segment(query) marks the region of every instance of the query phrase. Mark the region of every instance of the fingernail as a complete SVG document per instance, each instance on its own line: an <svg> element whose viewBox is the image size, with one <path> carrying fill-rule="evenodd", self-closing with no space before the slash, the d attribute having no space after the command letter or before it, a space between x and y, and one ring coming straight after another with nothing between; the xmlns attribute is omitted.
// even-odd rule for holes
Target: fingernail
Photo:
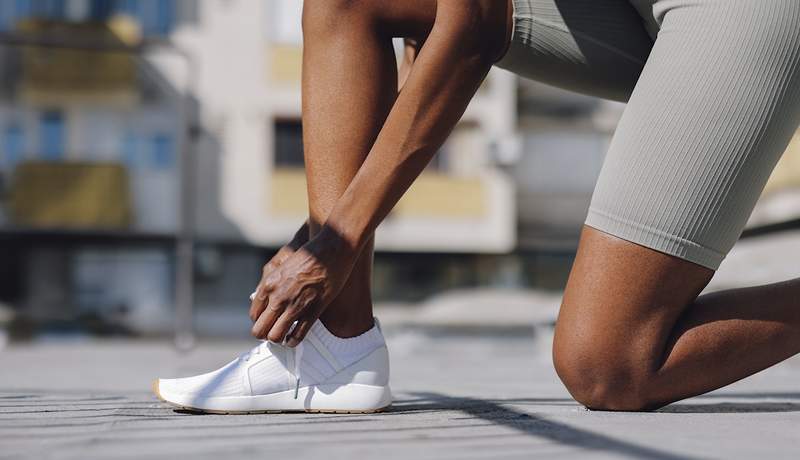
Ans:
<svg viewBox="0 0 800 460"><path fill-rule="evenodd" d="M298 339L294 337L290 337L287 341L287 345L290 347L294 347L298 345L299 341Z"/></svg>

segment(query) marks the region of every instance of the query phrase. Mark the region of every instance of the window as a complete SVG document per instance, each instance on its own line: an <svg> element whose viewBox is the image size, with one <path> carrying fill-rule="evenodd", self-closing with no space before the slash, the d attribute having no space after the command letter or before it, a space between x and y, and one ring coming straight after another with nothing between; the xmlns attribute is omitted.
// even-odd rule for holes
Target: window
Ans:
<svg viewBox="0 0 800 460"><path fill-rule="evenodd" d="M65 137L65 132L63 116L61 112L53 110L42 113L40 120L40 145L39 145L41 157L48 160L56 160L64 157Z"/></svg>
<svg viewBox="0 0 800 460"><path fill-rule="evenodd" d="M36 17L52 19L64 19L67 9L67 0L15 0L13 1L4 1L0 2L0 27L3 31L12 29L17 21L29 17Z"/></svg>
<svg viewBox="0 0 800 460"><path fill-rule="evenodd" d="M157 134L151 138L151 164L153 169L160 170L173 169L175 156L173 139L170 135L161 133L163 134Z"/></svg>
<svg viewBox="0 0 800 460"><path fill-rule="evenodd" d="M110 17L114 9L114 3L110 0L91 0L89 6L89 16L92 20L99 21L104 21ZM123 2L117 2L120 3L125 3Z"/></svg>
<svg viewBox="0 0 800 460"><path fill-rule="evenodd" d="M135 134L131 133L127 133L121 140L122 161L130 168L135 168L139 166L138 149L138 140Z"/></svg>
<svg viewBox="0 0 800 460"><path fill-rule="evenodd" d="M11 169L19 161L20 161L24 153L24 139L23 132L19 125L13 124L5 127L3 134L2 150L3 154L0 157L0 167Z"/></svg>
<svg viewBox="0 0 800 460"><path fill-rule="evenodd" d="M172 31L176 18L176 9L175 0L125 0L118 3L118 11L136 18L139 22L145 35L167 35Z"/></svg>
<svg viewBox="0 0 800 460"><path fill-rule="evenodd" d="M14 3L7 1L5 2L0 2L0 31L7 31L13 29L15 21L14 14Z"/></svg>
<svg viewBox="0 0 800 460"><path fill-rule="evenodd" d="M135 16L141 24L142 29L145 35L166 35L170 33L175 22L175 0L127 0L126 2L128 12Z"/></svg>
<svg viewBox="0 0 800 460"><path fill-rule="evenodd" d="M77 22L86 21L97 21L102 22L117 14L127 14L139 22L145 35L166 35L170 33L176 20L176 0L69 0L0 0L0 30L12 30L17 21L32 17L73 21Z"/></svg>
<svg viewBox="0 0 800 460"><path fill-rule="evenodd" d="M155 34L166 35L171 31L175 20L175 5L174 0L157 0L156 5L156 14L152 29Z"/></svg>
<svg viewBox="0 0 800 460"><path fill-rule="evenodd" d="M64 18L66 9L65 6L65 0L32 0L32 7L34 14L40 17L52 18L53 19Z"/></svg>
<svg viewBox="0 0 800 460"><path fill-rule="evenodd" d="M304 153L302 137L303 132L302 128L302 124L300 120L279 120L275 122L274 143L274 164L276 167L295 168L304 168ZM434 171L445 171L447 168L446 152L440 150L433 158L427 168Z"/></svg>
<svg viewBox="0 0 800 460"><path fill-rule="evenodd" d="M302 123L298 120L282 120L275 123L274 165L278 167L297 167L301 168L304 167L302 133Z"/></svg>

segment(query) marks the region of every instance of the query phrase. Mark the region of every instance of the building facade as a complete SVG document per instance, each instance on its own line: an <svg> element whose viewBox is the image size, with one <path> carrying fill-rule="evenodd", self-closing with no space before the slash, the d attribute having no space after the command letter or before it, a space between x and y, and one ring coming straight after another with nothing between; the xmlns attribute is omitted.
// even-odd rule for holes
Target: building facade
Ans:
<svg viewBox="0 0 800 460"><path fill-rule="evenodd" d="M195 259L198 309L238 305L253 286L270 251L283 245L307 216L300 104L302 37L300 26L302 3L294 0L24 0L0 3L0 175L4 192L0 219L5 245L26 247L11 252L21 275L0 290L0 301L23 306L31 316L47 317L54 304L70 305L71 314L106 308L104 315L122 315L134 331L168 327L174 287L172 278L156 282L174 269L172 244L181 227L181 181L188 173L195 183L193 230L199 244ZM493 70L445 146L376 233L377 249L395 254L500 254L513 250L516 242L515 190L511 176L499 164L515 155L516 79L505 71ZM122 276L141 280L134 289L114 280Z"/></svg>

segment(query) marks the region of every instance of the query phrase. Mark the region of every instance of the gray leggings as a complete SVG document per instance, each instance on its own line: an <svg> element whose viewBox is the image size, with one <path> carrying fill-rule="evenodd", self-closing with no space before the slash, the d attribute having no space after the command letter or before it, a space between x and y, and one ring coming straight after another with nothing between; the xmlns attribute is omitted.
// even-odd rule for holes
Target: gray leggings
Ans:
<svg viewBox="0 0 800 460"><path fill-rule="evenodd" d="M618 237L716 270L737 240L769 176L800 123L800 0L514 0L514 29L508 53L496 64L520 75L568 89L628 103L607 153L585 224Z"/></svg>

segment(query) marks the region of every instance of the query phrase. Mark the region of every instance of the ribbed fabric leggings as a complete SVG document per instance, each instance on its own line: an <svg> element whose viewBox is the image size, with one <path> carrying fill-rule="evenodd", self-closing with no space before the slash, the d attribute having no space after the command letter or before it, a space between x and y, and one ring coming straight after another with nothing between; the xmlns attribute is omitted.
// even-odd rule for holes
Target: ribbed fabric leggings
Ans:
<svg viewBox="0 0 800 460"><path fill-rule="evenodd" d="M529 78L573 90L628 103L606 155L585 224L621 238L716 270L737 240L769 176L800 123L800 0L514 0L514 29L509 51L496 65Z"/></svg>

